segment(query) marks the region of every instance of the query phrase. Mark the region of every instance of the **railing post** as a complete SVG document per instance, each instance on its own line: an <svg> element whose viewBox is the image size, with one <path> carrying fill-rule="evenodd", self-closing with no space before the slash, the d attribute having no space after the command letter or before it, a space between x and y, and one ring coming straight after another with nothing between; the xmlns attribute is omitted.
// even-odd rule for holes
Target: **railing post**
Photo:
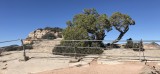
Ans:
<svg viewBox="0 0 160 74"><path fill-rule="evenodd" d="M142 61L141 58L141 53L140 55L141 51L140 52L141 48L141 45L139 45L139 56L139 60ZM141 42L140 41L140 43L141 43Z"/></svg>
<svg viewBox="0 0 160 74"><path fill-rule="evenodd" d="M146 60L144 54L143 42L141 38L140 46L141 45L140 49L141 47L143 54L143 61Z"/></svg>
<svg viewBox="0 0 160 74"><path fill-rule="evenodd" d="M143 44L143 43L142 38L140 42L139 45L140 43L139 48L139 55L142 50L142 52L143 56L142 54L143 59L140 58L140 61L145 61L146 60L144 55ZM139 56L141 57L140 54Z"/></svg>
<svg viewBox="0 0 160 74"><path fill-rule="evenodd" d="M73 39L74 47L74 58L77 59L77 52L76 51L77 47L76 46L77 42L74 40Z"/></svg>
<svg viewBox="0 0 160 74"><path fill-rule="evenodd" d="M27 61L28 59L26 56L26 54L24 44L22 38L21 41L23 52L24 61Z"/></svg>

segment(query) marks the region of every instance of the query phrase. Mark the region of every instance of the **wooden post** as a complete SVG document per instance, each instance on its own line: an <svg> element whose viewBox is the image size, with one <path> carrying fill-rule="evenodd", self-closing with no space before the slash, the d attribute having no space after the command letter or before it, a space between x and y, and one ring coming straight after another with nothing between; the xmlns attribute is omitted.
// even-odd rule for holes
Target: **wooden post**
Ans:
<svg viewBox="0 0 160 74"><path fill-rule="evenodd" d="M22 38L21 40L23 52L24 61L27 61L27 57L26 56L24 44Z"/></svg>

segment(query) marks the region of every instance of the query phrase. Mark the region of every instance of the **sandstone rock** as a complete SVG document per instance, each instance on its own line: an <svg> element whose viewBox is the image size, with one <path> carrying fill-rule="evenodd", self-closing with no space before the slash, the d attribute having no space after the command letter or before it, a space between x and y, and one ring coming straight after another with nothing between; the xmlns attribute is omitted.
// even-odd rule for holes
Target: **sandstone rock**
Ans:
<svg viewBox="0 0 160 74"><path fill-rule="evenodd" d="M50 30L42 29L38 29L34 31L30 33L29 33L28 37L23 41L25 45L26 44L32 44L34 41L39 40L44 38L42 37L48 34L53 34L53 36L55 36L57 38L62 38L62 32L57 32Z"/></svg>

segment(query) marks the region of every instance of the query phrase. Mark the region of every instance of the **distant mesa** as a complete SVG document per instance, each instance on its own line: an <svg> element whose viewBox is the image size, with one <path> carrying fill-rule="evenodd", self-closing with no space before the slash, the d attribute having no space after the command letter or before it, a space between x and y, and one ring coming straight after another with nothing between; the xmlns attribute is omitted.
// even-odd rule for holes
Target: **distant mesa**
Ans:
<svg viewBox="0 0 160 74"><path fill-rule="evenodd" d="M52 40L58 38L62 38L63 37L62 34L62 30L64 29L57 27L53 27L55 28L49 27L44 27L46 28L41 29L43 28L36 29L38 30L33 31L30 33L29 34L27 38L23 41L25 45L26 44L31 44L34 42L32 41L45 39Z"/></svg>

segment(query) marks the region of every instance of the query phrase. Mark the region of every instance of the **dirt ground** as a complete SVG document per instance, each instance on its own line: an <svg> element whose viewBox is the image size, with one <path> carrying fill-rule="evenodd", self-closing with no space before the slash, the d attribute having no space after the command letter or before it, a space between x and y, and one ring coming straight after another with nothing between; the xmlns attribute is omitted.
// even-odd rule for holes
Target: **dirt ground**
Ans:
<svg viewBox="0 0 160 74"><path fill-rule="evenodd" d="M34 50L32 50L26 51L28 56L30 57L30 60L29 60L25 62L19 60L22 59L23 59L23 51L15 51L7 52L3 53L1 57L0 58L0 74L28 74L32 73L41 74L120 74L118 73L127 74L138 74L142 71L149 72L153 70L149 68L151 67L143 68L146 67L144 64L145 63L137 62L134 61L129 59L139 59L139 57L134 57L139 55L139 53L131 50L121 49L115 49L111 50L105 50L103 54L105 55L101 56L92 56L94 55L84 57L82 61L78 63L69 63L69 62L71 58L58 55L54 55L50 53L33 53L38 51ZM160 65L159 61L160 59L158 56L160 56L160 50L146 50L145 53L145 55L150 56L154 56L152 57L145 57L145 58L153 60L158 60L155 62ZM97 63L93 63L89 65L85 65L92 61L92 59L95 57L99 57L97 61ZM77 67L71 67L73 66L82 64L85 66ZM131 61L133 61L134 62L126 62L128 60ZM124 61L126 61L125 62L121 62ZM123 57L126 56L128 57ZM154 70L153 72L155 72ZM144 72L143 74L145 74ZM118 56L120 57L117 57Z"/></svg>
<svg viewBox="0 0 160 74"><path fill-rule="evenodd" d="M35 74L140 74L142 71L143 67L145 67L144 63L140 62L125 62L122 64L111 64L113 65L107 64L97 64L97 62L95 61L93 62L89 65L88 66L84 65L86 66L76 67L67 68L63 69L53 70L37 73Z"/></svg>

